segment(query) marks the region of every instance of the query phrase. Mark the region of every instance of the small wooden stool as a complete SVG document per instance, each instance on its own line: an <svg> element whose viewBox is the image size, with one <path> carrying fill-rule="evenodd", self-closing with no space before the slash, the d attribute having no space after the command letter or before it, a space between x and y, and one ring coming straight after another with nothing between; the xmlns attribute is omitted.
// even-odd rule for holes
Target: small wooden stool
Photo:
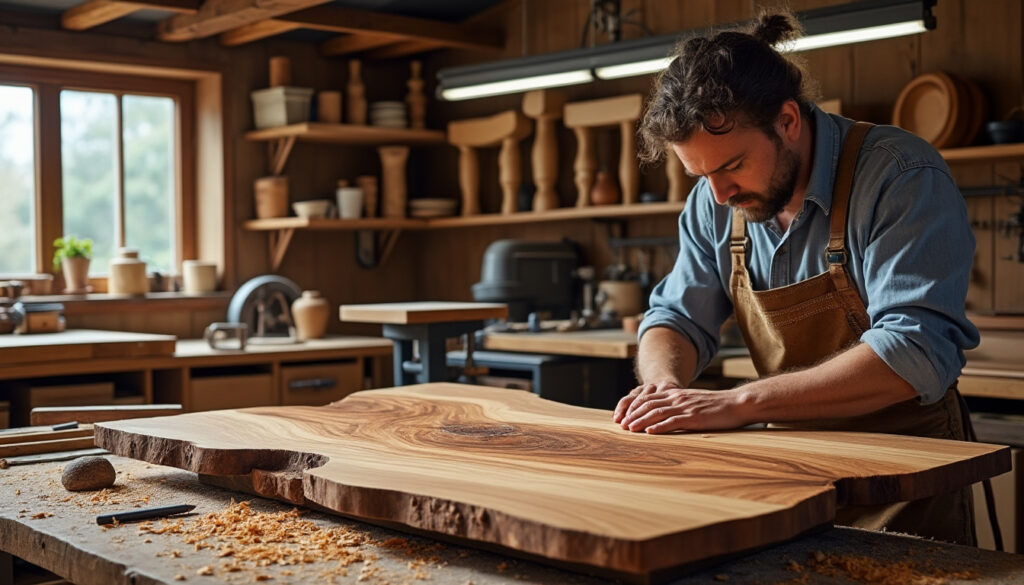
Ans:
<svg viewBox="0 0 1024 585"><path fill-rule="evenodd" d="M574 165L575 176L574 181L577 188L577 207L589 206L589 196L594 183L597 162L594 150L594 128L619 125L620 131L620 152L618 172L623 204L637 203L638 197L639 172L636 159L635 126L642 112L643 94L631 94L623 96L565 104L564 119L566 127L574 129L577 141L577 154Z"/></svg>
<svg viewBox="0 0 1024 585"><path fill-rule="evenodd" d="M340 310L340 320L349 322L382 323L383 335L393 340L394 382L396 386L449 380L446 362L446 339L466 335L467 361L467 370L472 370L473 332L484 327L484 320L506 318L508 314L508 305L497 303L449 302L410 302L355 305L341 305ZM415 359L413 347L414 340L417 344L419 360Z"/></svg>
<svg viewBox="0 0 1024 585"><path fill-rule="evenodd" d="M462 197L462 215L467 216L480 214L479 191L479 164L475 148L501 145L498 161L499 179L502 189L502 214L509 214L516 211L516 201L521 179L521 164L518 143L532 132L532 123L519 110L509 110L489 117L456 121L448 123L448 142L459 148L459 180Z"/></svg>

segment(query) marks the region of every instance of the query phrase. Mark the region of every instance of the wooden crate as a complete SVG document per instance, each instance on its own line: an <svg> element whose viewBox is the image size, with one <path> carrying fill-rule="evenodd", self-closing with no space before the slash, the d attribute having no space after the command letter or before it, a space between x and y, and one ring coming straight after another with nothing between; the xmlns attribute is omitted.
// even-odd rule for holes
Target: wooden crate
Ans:
<svg viewBox="0 0 1024 585"><path fill-rule="evenodd" d="M190 382L184 406L186 410L195 411L229 409L272 405L276 403L272 375L268 373L259 374L225 375L193 378Z"/></svg>
<svg viewBox="0 0 1024 585"><path fill-rule="evenodd" d="M281 370L280 387L281 405L311 405L318 406L342 399L353 392L363 389L363 366L361 358L348 361L332 363L296 365L282 365Z"/></svg>

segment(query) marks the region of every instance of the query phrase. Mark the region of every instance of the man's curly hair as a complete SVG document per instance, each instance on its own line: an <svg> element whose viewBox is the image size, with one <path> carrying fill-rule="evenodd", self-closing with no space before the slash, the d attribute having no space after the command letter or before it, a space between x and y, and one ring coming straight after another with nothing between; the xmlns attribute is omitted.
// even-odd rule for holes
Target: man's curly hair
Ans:
<svg viewBox="0 0 1024 585"><path fill-rule="evenodd" d="M708 37L695 37L682 42L669 66L657 79L639 129L641 161L648 164L660 161L673 143L686 141L698 128L713 134L723 134L732 130L737 123L760 129L775 138L773 125L784 102L791 99L796 101L805 117L809 116L814 90L806 79L802 67L791 55L784 56L775 48L775 44L795 39L803 33L792 12L776 11L763 14L746 30L727 30Z"/></svg>

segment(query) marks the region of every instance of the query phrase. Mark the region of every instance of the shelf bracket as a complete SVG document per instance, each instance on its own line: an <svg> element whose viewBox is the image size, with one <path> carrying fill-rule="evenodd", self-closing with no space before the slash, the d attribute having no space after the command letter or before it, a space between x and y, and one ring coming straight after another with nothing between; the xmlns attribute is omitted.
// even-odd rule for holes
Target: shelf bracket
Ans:
<svg viewBox="0 0 1024 585"><path fill-rule="evenodd" d="M282 262L288 247L296 229L294 228L284 228L269 232L269 249L272 271L277 272Z"/></svg>
<svg viewBox="0 0 1024 585"><path fill-rule="evenodd" d="M360 266L366 269L373 269L385 263L393 250L398 239L401 229L391 229L378 232L367 230L359 230L355 232L356 259Z"/></svg>
<svg viewBox="0 0 1024 585"><path fill-rule="evenodd" d="M276 176L282 174L288 158L297 138L296 134L295 135L274 139L268 142L268 155L271 162L271 166L272 174Z"/></svg>

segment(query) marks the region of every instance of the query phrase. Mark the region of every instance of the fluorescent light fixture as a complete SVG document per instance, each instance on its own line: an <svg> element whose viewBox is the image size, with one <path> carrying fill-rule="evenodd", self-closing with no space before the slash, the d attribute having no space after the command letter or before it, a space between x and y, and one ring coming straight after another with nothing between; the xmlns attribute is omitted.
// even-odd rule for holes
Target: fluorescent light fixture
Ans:
<svg viewBox="0 0 1024 585"><path fill-rule="evenodd" d="M670 57L659 58L630 63L600 67L595 69L595 74L598 78L605 79L614 79L641 75L659 72L667 67L671 61Z"/></svg>
<svg viewBox="0 0 1024 585"><path fill-rule="evenodd" d="M923 20L918 20L846 31L809 36L805 36L779 46L779 50L795 52L883 39L922 33L928 30Z"/></svg>
<svg viewBox="0 0 1024 585"><path fill-rule="evenodd" d="M489 63L444 69L438 72L438 94L442 99L454 100L521 92L536 89L590 82L595 78L612 79L654 73L663 70L671 61L671 53L680 41L704 31L642 38L556 53ZM778 47L784 51L801 51L921 33L936 27L931 10L937 0L862 0L845 4L801 12L797 16L804 28L805 37ZM737 27L741 24L718 27L722 30Z"/></svg>
<svg viewBox="0 0 1024 585"><path fill-rule="evenodd" d="M571 85L593 81L594 77L589 69L571 71L513 79L445 89L441 89L441 97L446 100L452 101L529 91L535 89L557 87Z"/></svg>

